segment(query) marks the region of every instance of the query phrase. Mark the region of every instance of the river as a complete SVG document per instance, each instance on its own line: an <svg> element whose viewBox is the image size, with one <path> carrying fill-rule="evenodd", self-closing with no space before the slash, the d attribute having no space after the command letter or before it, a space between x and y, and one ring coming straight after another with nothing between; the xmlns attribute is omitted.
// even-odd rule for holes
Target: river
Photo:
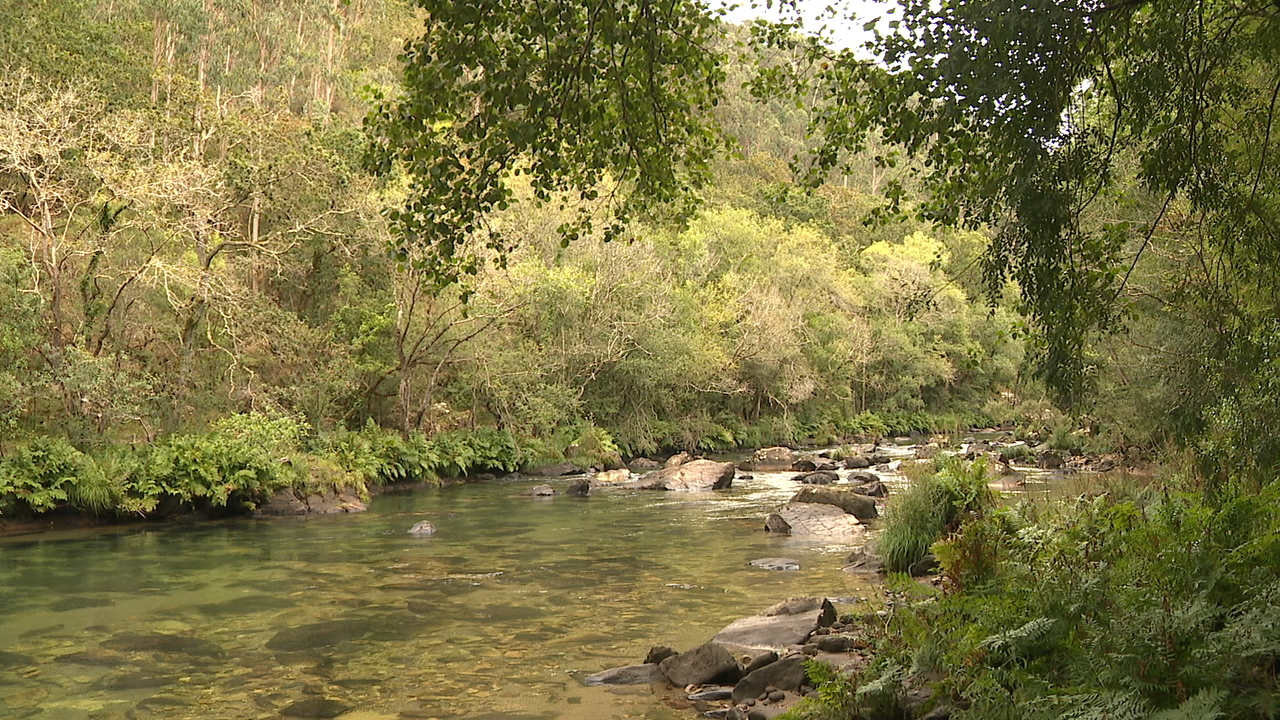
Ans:
<svg viewBox="0 0 1280 720"><path fill-rule="evenodd" d="M685 717L653 699L648 688L588 688L578 680L583 674L640 661L653 643L684 650L706 641L723 625L786 597L807 594L871 598L876 591L865 579L840 571L849 548L764 534L763 517L797 489L789 474L762 473L715 494L600 489L588 498L520 496L533 482L478 483L375 497L365 514L305 518L141 525L0 539L0 717L51 720L326 717L360 720L455 718L528 720ZM800 571L756 570L748 561L775 556L796 558ZM405 531L418 520L430 520L439 530L432 538L411 538Z"/></svg>

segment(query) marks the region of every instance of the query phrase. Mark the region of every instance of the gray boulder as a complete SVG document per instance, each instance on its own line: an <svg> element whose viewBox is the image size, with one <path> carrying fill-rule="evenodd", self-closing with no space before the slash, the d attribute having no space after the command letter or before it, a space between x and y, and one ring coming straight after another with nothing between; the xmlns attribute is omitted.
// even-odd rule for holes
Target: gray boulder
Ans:
<svg viewBox="0 0 1280 720"><path fill-rule="evenodd" d="M883 498L889 496L889 490L880 480L875 480L850 488L852 492L862 495L875 498Z"/></svg>
<svg viewBox="0 0 1280 720"><path fill-rule="evenodd" d="M585 677L582 681L584 685L592 686L605 685L636 685L649 684L663 680L663 675L657 664L647 663L611 668Z"/></svg>
<svg viewBox="0 0 1280 720"><path fill-rule="evenodd" d="M795 692L806 682L806 676L804 664L806 658L802 655L790 655L765 666L747 675L735 685L731 698L736 704L751 698L757 698L769 688Z"/></svg>
<svg viewBox="0 0 1280 720"><path fill-rule="evenodd" d="M565 462L555 464L536 467L530 470L529 474L536 477L559 477L585 473L584 469L571 463Z"/></svg>
<svg viewBox="0 0 1280 720"><path fill-rule="evenodd" d="M753 468L758 471L783 471L789 469L795 460L795 452L789 448L783 447L771 447L758 450L753 454L751 462Z"/></svg>
<svg viewBox="0 0 1280 720"><path fill-rule="evenodd" d="M853 540L865 533L866 529L858 519L837 506L819 503L805 502L793 502L783 506L775 513L777 520L770 516L770 520L777 524L779 520L789 528L788 534L799 537L809 536L833 541L840 540Z"/></svg>
<svg viewBox="0 0 1280 720"><path fill-rule="evenodd" d="M855 471L850 473L848 478L851 483L857 483L864 484L879 481L881 477L872 472L866 471Z"/></svg>
<svg viewBox="0 0 1280 720"><path fill-rule="evenodd" d="M818 628L831 625L836 619L835 609L825 598L802 597L789 599L771 607L760 614L735 621L717 633L713 640L714 643L756 650L780 650L789 646L801 644Z"/></svg>
<svg viewBox="0 0 1280 720"><path fill-rule="evenodd" d="M367 510L367 505L353 488L328 489L318 492L309 493L289 488L278 491L256 509L254 514L260 516L294 516L362 512Z"/></svg>
<svg viewBox="0 0 1280 720"><path fill-rule="evenodd" d="M855 456L844 459L845 468L850 469L864 469L869 467L873 464L867 456Z"/></svg>
<svg viewBox="0 0 1280 720"><path fill-rule="evenodd" d="M658 666L665 677L674 685L678 687L707 684L720 680L728 680L735 682L739 679L741 671L736 661L725 647L714 642L707 643L681 654L666 658Z"/></svg>
<svg viewBox="0 0 1280 720"><path fill-rule="evenodd" d="M673 647L662 645L657 645L652 647L647 654L644 662L655 665L672 656L678 655L678 653Z"/></svg>
<svg viewBox="0 0 1280 720"><path fill-rule="evenodd" d="M835 506L854 516L860 520L869 520L874 519L879 515L874 500L868 497L846 489L820 486L809 486L802 489L791 499L791 503L817 503Z"/></svg>
<svg viewBox="0 0 1280 720"><path fill-rule="evenodd" d="M641 489L679 491L708 491L729 488L732 484L736 469L733 463L704 460L691 461L675 467L666 467L643 476L634 486Z"/></svg>

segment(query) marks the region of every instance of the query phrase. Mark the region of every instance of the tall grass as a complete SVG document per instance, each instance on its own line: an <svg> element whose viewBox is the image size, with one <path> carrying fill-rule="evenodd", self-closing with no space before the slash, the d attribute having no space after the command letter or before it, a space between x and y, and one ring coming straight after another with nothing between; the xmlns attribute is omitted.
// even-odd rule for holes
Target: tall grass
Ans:
<svg viewBox="0 0 1280 720"><path fill-rule="evenodd" d="M982 459L969 463L954 457L944 457L908 473L911 481L907 488L896 495L888 508L876 545L886 569L892 572L904 572L928 554L932 545L957 528L963 517L980 515L994 505L994 497L987 485L987 463Z"/></svg>

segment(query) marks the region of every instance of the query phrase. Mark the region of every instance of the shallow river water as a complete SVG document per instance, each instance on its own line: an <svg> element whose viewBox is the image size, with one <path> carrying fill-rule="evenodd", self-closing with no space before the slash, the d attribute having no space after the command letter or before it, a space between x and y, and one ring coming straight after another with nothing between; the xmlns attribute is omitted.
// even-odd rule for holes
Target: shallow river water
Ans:
<svg viewBox="0 0 1280 720"><path fill-rule="evenodd" d="M715 494L602 489L589 498L532 498L519 495L535 483L481 483L377 497L364 514L277 520L238 520L41 535L0 540L0 718L76 719L334 717L352 720L475 718L526 720L685 717L660 705L647 689L584 688L579 677L608 667L639 662L652 644L668 644L682 650L704 642L727 623L791 595L873 596L867 580L840 571L848 546L811 544L762 532L763 517L797 489L786 474L762 474ZM755 570L748 561L776 555L798 559L799 572ZM419 520L431 520L439 530L433 538L413 539L405 530Z"/></svg>

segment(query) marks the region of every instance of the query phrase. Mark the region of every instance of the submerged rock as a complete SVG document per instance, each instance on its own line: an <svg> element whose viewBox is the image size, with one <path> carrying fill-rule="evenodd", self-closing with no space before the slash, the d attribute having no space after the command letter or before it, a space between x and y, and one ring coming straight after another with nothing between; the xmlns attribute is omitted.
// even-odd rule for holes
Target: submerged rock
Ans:
<svg viewBox="0 0 1280 720"><path fill-rule="evenodd" d="M579 479L570 484L565 493L571 497L587 497L591 489L591 483L585 479Z"/></svg>
<svg viewBox="0 0 1280 720"><path fill-rule="evenodd" d="M521 493L526 496L537 497L548 497L556 495L556 491L551 486L546 484L542 484L533 487Z"/></svg>
<svg viewBox="0 0 1280 720"><path fill-rule="evenodd" d="M159 633L147 634L119 634L100 643L102 648L123 652L150 652L164 654L184 655L194 657L222 658L226 653L219 645L197 637Z"/></svg>
<svg viewBox="0 0 1280 720"><path fill-rule="evenodd" d="M827 470L817 470L817 471L806 473L796 476L793 480L800 483L814 485L826 485L838 482L839 478L837 474L833 471Z"/></svg>
<svg viewBox="0 0 1280 720"><path fill-rule="evenodd" d="M311 697L292 703L280 711L284 717L311 719L327 719L337 717L348 711L350 707L340 702L322 697Z"/></svg>
<svg viewBox="0 0 1280 720"><path fill-rule="evenodd" d="M752 560L749 564L753 567L769 570L782 571L798 571L800 568L798 561L790 558L761 558L763 559Z"/></svg>
<svg viewBox="0 0 1280 720"><path fill-rule="evenodd" d="M407 532L409 535L417 537L426 537L433 536L437 531L434 525L428 521L420 521L412 526Z"/></svg>
<svg viewBox="0 0 1280 720"><path fill-rule="evenodd" d="M648 684L662 680L664 676L657 664L647 663L612 668L584 677L582 683L589 686L606 685L635 685Z"/></svg>

